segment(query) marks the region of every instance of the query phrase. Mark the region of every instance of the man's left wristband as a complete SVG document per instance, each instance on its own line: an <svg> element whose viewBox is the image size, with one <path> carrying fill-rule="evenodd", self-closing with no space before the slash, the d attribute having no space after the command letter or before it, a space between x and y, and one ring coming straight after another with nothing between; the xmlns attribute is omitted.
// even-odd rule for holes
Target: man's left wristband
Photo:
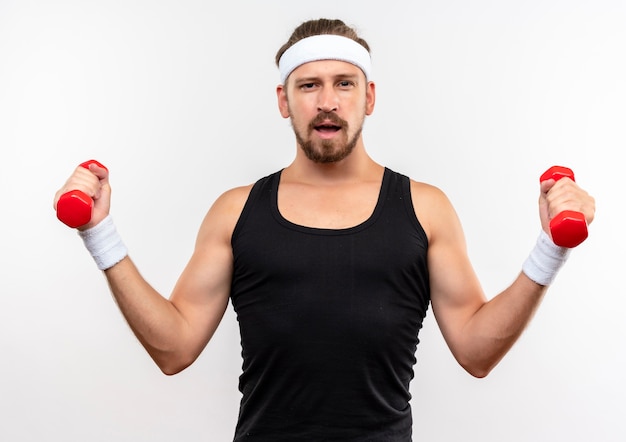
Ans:
<svg viewBox="0 0 626 442"><path fill-rule="evenodd" d="M79 236L82 238L85 246L93 258L100 270L106 270L112 267L123 259L128 255L128 251L119 234L116 229L111 216L107 215L108 216L95 226L83 231L78 231Z"/></svg>

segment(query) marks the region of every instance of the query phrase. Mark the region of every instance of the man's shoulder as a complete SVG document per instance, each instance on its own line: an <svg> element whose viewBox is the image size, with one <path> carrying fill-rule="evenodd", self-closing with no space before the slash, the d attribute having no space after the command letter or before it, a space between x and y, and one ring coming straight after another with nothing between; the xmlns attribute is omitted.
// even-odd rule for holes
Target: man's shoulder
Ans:
<svg viewBox="0 0 626 442"><path fill-rule="evenodd" d="M400 170L393 169L389 167L385 166L385 167L389 172L408 179L412 188L423 190L430 192L436 193L441 191L437 186L414 178L410 175Z"/></svg>
<svg viewBox="0 0 626 442"><path fill-rule="evenodd" d="M413 198L419 197L420 198L446 198L444 192L440 188L433 184L418 180L400 171L398 171L387 168L390 172L396 174L396 175L405 177L409 180L411 192Z"/></svg>
<svg viewBox="0 0 626 442"><path fill-rule="evenodd" d="M216 200L214 204L214 208L220 209L224 209L236 207L240 207L242 209L255 183L244 185L232 188L222 193Z"/></svg>
<svg viewBox="0 0 626 442"><path fill-rule="evenodd" d="M419 181L409 177L411 197L412 204L416 215L423 227L429 239L436 228L444 221L453 216L454 210L448 197L442 189L435 185L427 182Z"/></svg>
<svg viewBox="0 0 626 442"><path fill-rule="evenodd" d="M273 177L280 173L280 171L278 171L264 176L251 183L231 188L225 191L218 197L213 206L213 210L232 212L234 211L238 216L242 211L244 206L254 188L268 182Z"/></svg>

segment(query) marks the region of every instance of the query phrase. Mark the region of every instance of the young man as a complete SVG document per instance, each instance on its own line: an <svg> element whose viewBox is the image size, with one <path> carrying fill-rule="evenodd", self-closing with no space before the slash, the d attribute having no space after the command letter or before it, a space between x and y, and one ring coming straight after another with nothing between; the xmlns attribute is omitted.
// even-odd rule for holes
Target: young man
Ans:
<svg viewBox="0 0 626 442"><path fill-rule="evenodd" d="M365 149L361 131L365 117L375 110L375 85L369 78L370 62L368 45L340 20L310 20L298 27L276 57L282 79L276 93L281 116L291 119L297 142L296 159L287 167L251 185L226 191L210 208L199 231L195 250L168 300L163 297L139 275L109 217L110 189L107 170L94 165L76 170L54 199L71 189L81 189L95 200L92 220L78 230L97 263L105 273L117 303L137 337L164 373L173 375L193 363L211 338L231 299L240 325L243 361L240 389L243 394L235 440L267 441L324 440L365 441L410 441L412 424L409 389L419 332L429 304L456 360L473 376L485 377L519 338L569 251L551 243L549 220L564 209L583 212L589 224L594 218L594 200L570 179L542 182L539 203L542 234L519 275L508 288L488 301L469 262L461 225L450 202L439 189L396 173L371 160Z"/></svg>

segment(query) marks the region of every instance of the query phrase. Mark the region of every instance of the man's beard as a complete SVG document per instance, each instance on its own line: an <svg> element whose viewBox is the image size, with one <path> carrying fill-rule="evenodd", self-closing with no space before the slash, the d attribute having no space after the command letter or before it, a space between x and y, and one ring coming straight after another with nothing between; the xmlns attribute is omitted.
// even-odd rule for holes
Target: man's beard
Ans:
<svg viewBox="0 0 626 442"><path fill-rule="evenodd" d="M316 163L331 163L338 162L348 157L355 147L362 132L362 123L351 139L347 140L342 146L341 141L333 140L322 140L316 143L311 140L310 136L316 127L329 120L345 137L348 130L348 122L342 119L332 112L321 112L308 124L307 131L308 139L304 138L294 125L292 125L296 138L297 142L307 157L307 158Z"/></svg>

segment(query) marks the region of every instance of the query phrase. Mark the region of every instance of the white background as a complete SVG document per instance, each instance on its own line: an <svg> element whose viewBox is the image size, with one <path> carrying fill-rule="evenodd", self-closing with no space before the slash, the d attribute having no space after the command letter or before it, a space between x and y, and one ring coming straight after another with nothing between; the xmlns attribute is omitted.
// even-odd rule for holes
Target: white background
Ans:
<svg viewBox="0 0 626 442"><path fill-rule="evenodd" d="M293 28L308 18L336 17L356 26L372 47L378 102L374 114L365 122L365 143L374 159L413 178L439 186L450 196L463 222L473 263L490 298L513 280L539 232L536 204L539 175L553 163L573 167L578 182L597 198L598 213L588 240L575 250L525 334L492 374L482 381L468 376L453 360L430 313L423 331L412 389L415 441L626 441L624 288L619 282L625 267L623 155L626 141L626 3L619 0L437 0L402 2L324 1L254 1L128 0L90 1L0 0L0 393L0 441L231 441L238 409L237 380L241 366L237 325L231 307L213 340L193 366L173 378L162 375L130 332L108 291L107 285L74 232L55 220L51 198L79 162L96 157L111 169L114 220L143 275L167 297L189 256L202 218L215 197L229 188L249 183L290 163L296 150L289 123L278 115L274 90L279 78L272 59Z"/></svg>

